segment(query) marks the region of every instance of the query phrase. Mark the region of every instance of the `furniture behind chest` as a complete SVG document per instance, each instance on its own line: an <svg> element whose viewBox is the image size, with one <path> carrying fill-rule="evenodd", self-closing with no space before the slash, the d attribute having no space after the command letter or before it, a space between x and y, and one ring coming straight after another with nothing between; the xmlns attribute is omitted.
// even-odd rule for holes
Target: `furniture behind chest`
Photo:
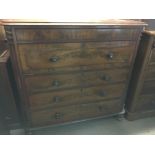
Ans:
<svg viewBox="0 0 155 155"><path fill-rule="evenodd" d="M18 104L17 106L18 98L17 89L15 81L11 63L10 56L9 52L6 49L0 56L0 134L9 134L10 130L12 130L20 127L20 123L18 109Z"/></svg>
<svg viewBox="0 0 155 155"><path fill-rule="evenodd" d="M128 94L127 101L127 118L130 120L138 119L139 118L151 116L155 116L155 31L145 31L142 36L138 50L137 56L135 61L133 73Z"/></svg>
<svg viewBox="0 0 155 155"><path fill-rule="evenodd" d="M1 22L0 25L0 56L4 51L5 50L6 50L5 35L4 26L1 25Z"/></svg>
<svg viewBox="0 0 155 155"><path fill-rule="evenodd" d="M146 24L140 21L124 20L107 20L91 22L60 22L32 21L12 20L8 21L3 21L10 48L11 56L16 76L17 85L20 92L21 102L21 108L25 122L27 127L32 128L68 122L70 122L118 114L123 111L126 93L128 86L140 36L143 29Z"/></svg>
<svg viewBox="0 0 155 155"><path fill-rule="evenodd" d="M10 130L15 130L13 129L21 128L20 124L19 113L18 106L19 108L18 102L19 104L19 99L16 82L15 80L11 62L9 50L8 52L7 47L8 49L6 37L5 33L4 28L1 24L0 26L0 134L10 134Z"/></svg>

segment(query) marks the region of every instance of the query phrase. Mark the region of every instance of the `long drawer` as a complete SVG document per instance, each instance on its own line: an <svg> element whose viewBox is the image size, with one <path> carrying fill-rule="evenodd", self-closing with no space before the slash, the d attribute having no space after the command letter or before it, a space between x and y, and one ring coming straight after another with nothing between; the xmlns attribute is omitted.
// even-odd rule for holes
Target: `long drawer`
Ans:
<svg viewBox="0 0 155 155"><path fill-rule="evenodd" d="M56 70L57 68L64 67L73 67L87 65L98 65L102 64L103 65L109 63L113 68L117 64L121 62L122 66L130 65L135 48L135 42L109 42L105 43L103 42L99 42L97 43L73 43L51 44L26 44L18 45L18 53L20 58L21 64L21 66L24 72L31 72L37 70L47 69L51 69Z"/></svg>
<svg viewBox="0 0 155 155"><path fill-rule="evenodd" d="M120 112L123 108L123 106L121 102L121 100L111 100L107 101L102 101L94 103L86 104L80 104L62 107L56 108L49 108L45 110L35 111L34 110L31 114L31 122L32 126L37 127L35 126L40 126L53 124L62 123L69 121L73 121L82 119L86 119L88 118L113 114Z"/></svg>
<svg viewBox="0 0 155 155"><path fill-rule="evenodd" d="M155 80L155 65L148 65L145 69L145 74L144 75L145 81L154 80Z"/></svg>
<svg viewBox="0 0 155 155"><path fill-rule="evenodd" d="M155 65L155 49L154 47L151 51L150 55L149 64L154 65Z"/></svg>
<svg viewBox="0 0 155 155"><path fill-rule="evenodd" d="M103 86L104 85L93 87L83 88L67 90L63 91L55 91L43 93L34 94L30 96L29 95L30 104L30 108L33 109L39 109L54 106L60 106L76 104L85 103L89 103L95 101L99 101L101 100L115 98L122 97L122 96L124 92L125 84L123 83L119 84L115 84Z"/></svg>
<svg viewBox="0 0 155 155"><path fill-rule="evenodd" d="M142 111L151 110L155 109L155 95L153 94L149 95L143 95L139 96L135 102L135 109L134 110L138 111Z"/></svg>
<svg viewBox="0 0 155 155"><path fill-rule="evenodd" d="M25 81L28 91L30 94L38 92L53 90L57 90L62 89L77 87L84 87L88 86L97 85L109 84L119 82L126 82L128 75L128 69L124 68L126 69L104 70L105 71L100 70L92 71L86 71L88 72L83 71L75 73L61 74L43 75L31 76L27 76L25 79Z"/></svg>
<svg viewBox="0 0 155 155"><path fill-rule="evenodd" d="M145 95L150 94L154 94L155 92L155 80L150 80L152 81L145 81L142 88L141 92L142 96L144 93Z"/></svg>
<svg viewBox="0 0 155 155"><path fill-rule="evenodd" d="M72 28L59 28L55 29L47 28L32 28L26 29L22 28L22 29L19 28L15 30L16 38L17 42L60 42L87 41L94 41L98 40L103 41L124 40L135 40L139 34L139 29L118 29L120 28L113 29L109 29L97 28L99 29L94 28L86 29L82 28L78 29Z"/></svg>

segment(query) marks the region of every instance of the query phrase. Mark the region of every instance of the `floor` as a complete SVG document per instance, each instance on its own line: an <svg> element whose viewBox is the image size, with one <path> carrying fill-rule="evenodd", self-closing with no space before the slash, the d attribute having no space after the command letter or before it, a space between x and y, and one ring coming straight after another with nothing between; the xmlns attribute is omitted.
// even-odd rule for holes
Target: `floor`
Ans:
<svg viewBox="0 0 155 155"><path fill-rule="evenodd" d="M154 135L155 133L155 117L142 119L134 121L128 121L123 118L119 118L115 116L116 117L107 118L103 118L81 122L64 125L55 126L41 129L37 130L32 132L32 134L37 135Z"/></svg>

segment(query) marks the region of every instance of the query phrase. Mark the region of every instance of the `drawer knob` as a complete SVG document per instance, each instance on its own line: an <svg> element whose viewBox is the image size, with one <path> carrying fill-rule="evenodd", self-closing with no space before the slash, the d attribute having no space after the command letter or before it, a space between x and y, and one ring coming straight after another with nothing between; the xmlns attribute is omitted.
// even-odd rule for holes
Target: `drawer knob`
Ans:
<svg viewBox="0 0 155 155"><path fill-rule="evenodd" d="M112 52L109 52L107 55L107 56L109 59L113 59L114 55Z"/></svg>
<svg viewBox="0 0 155 155"><path fill-rule="evenodd" d="M111 80L111 77L107 75L103 75L101 78L102 80L109 81Z"/></svg>
<svg viewBox="0 0 155 155"><path fill-rule="evenodd" d="M54 117L56 118L54 119L60 119L64 116L62 115L64 114L56 112Z"/></svg>
<svg viewBox="0 0 155 155"><path fill-rule="evenodd" d="M52 84L52 85L57 87L60 86L60 81L56 80L54 80Z"/></svg>
<svg viewBox="0 0 155 155"><path fill-rule="evenodd" d="M57 62L59 59L59 57L58 56L54 56L50 58L49 57L49 61L53 62Z"/></svg>
<svg viewBox="0 0 155 155"><path fill-rule="evenodd" d="M56 102L56 103L61 101L61 98L59 96L55 96L54 98L53 96L53 101Z"/></svg>
<svg viewBox="0 0 155 155"><path fill-rule="evenodd" d="M102 90L101 90L98 95L102 97L108 96L107 95L106 91Z"/></svg>

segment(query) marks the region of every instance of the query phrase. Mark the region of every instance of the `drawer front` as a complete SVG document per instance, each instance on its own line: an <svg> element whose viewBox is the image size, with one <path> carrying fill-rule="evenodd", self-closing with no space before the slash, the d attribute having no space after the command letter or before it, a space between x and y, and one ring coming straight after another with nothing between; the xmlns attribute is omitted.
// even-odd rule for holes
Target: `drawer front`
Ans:
<svg viewBox="0 0 155 155"><path fill-rule="evenodd" d="M139 29L96 29L86 29L82 28L78 29L70 29L72 28L64 29L53 29L47 28L49 29L43 28L38 28L36 29L17 29L15 30L17 43L18 42L64 42L90 41L97 41L95 40L103 41L122 40L136 40L139 34Z"/></svg>
<svg viewBox="0 0 155 155"><path fill-rule="evenodd" d="M155 48L152 48L150 56L149 64L155 64Z"/></svg>
<svg viewBox="0 0 155 155"><path fill-rule="evenodd" d="M135 102L135 106L136 104L135 109L137 111L142 111L151 110L155 110L155 95L144 95L142 96L141 96L138 98L137 99Z"/></svg>
<svg viewBox="0 0 155 155"><path fill-rule="evenodd" d="M86 104L76 105L67 106L58 108L49 108L46 110L36 111L32 111L31 114L31 122L33 127L38 126L55 124L60 123L69 122L67 121L72 121L94 117L108 115L116 113L121 112L123 108L122 102L119 100L110 100L108 101L103 101L95 103Z"/></svg>
<svg viewBox="0 0 155 155"><path fill-rule="evenodd" d="M155 80L155 65L148 65L150 66L146 67L145 72L145 76L144 74L145 81L151 80Z"/></svg>
<svg viewBox="0 0 155 155"><path fill-rule="evenodd" d="M54 106L59 106L84 103L89 103L95 101L99 101L101 100L115 98L122 97L122 96L124 92L125 84L121 83L123 84L116 84L104 86L100 86L85 88L74 89L62 91L56 91L43 93L35 94L29 96L30 104L30 108L33 109L37 109Z"/></svg>
<svg viewBox="0 0 155 155"><path fill-rule="evenodd" d="M150 65L155 64L155 53L154 51L151 55L150 59L150 63L148 64L152 64Z"/></svg>
<svg viewBox="0 0 155 155"><path fill-rule="evenodd" d="M155 94L155 80L150 80L152 81L145 81L142 88L141 92L142 96L144 93L145 95L150 94Z"/></svg>
<svg viewBox="0 0 155 155"><path fill-rule="evenodd" d="M77 73L61 74L47 75L29 76L25 78L25 80L27 87L28 91L30 94L38 92L53 90L66 89L66 88L83 87L96 85L109 84L117 82L124 82L127 80L128 74L128 69L116 69L114 70L110 69L112 70L108 70L100 71L102 70L96 71L82 72L82 71Z"/></svg>
<svg viewBox="0 0 155 155"><path fill-rule="evenodd" d="M26 72L31 72L36 70L51 69L56 70L57 68L68 67L73 67L87 65L97 65L110 63L113 67L120 62L123 66L127 64L129 65L131 62L133 53L135 49L135 42L132 42L128 43L128 42L117 44L116 42L112 43L108 43L104 44L103 42L99 43L75 43L53 44L28 44L19 45L18 48L19 55L23 71Z"/></svg>

